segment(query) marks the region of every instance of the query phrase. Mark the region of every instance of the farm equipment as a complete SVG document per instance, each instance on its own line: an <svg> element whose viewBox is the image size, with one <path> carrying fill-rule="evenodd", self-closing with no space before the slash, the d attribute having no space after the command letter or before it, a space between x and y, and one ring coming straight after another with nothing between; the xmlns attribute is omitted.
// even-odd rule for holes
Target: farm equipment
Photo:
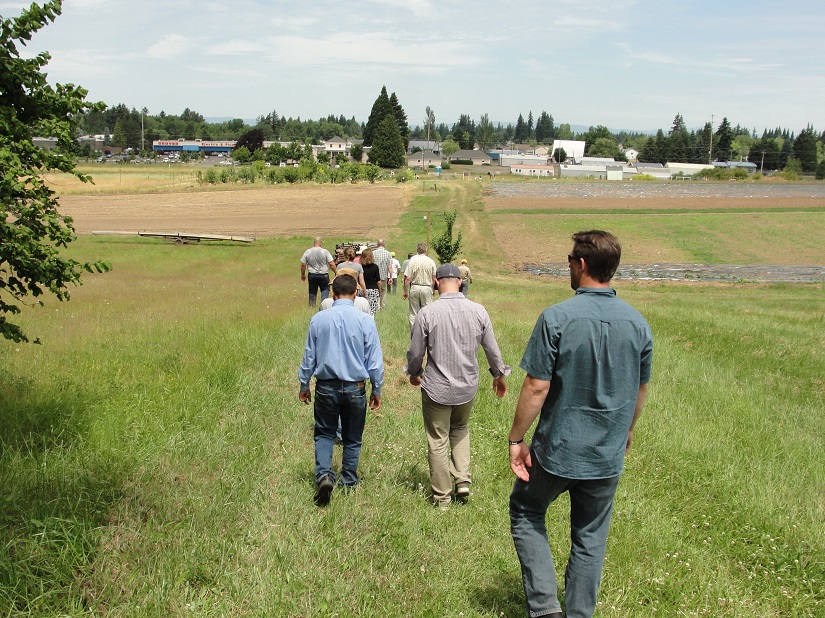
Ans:
<svg viewBox="0 0 825 618"><path fill-rule="evenodd" d="M139 231L135 232L125 231L93 231L92 234L97 235L136 235L146 237L152 237L164 239L179 245L197 243L203 240L222 241L231 241L249 243L253 242L257 239L251 237L208 234L201 234L182 232L175 232L171 233Z"/></svg>
<svg viewBox="0 0 825 618"><path fill-rule="evenodd" d="M336 265L344 261L344 250L347 248L353 248L358 255L366 248L375 249L379 246L377 242L358 241L352 241L336 244L335 253L334 257Z"/></svg>

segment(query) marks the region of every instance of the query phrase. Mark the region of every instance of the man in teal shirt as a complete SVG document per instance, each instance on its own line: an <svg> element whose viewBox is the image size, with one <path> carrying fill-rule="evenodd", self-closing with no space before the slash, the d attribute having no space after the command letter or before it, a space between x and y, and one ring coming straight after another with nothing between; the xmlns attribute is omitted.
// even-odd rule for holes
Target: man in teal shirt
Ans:
<svg viewBox="0 0 825 618"><path fill-rule="evenodd" d="M544 310L537 322L520 365L526 372L509 437L511 469L517 477L510 499L511 530L521 566L527 608L530 616L591 618L596 606L615 491L623 469L625 452L630 448L634 426L641 413L650 379L653 343L649 325L637 311L616 296L609 284L618 266L622 249L617 239L607 232L596 230L573 234L574 245L568 260L574 297ZM558 598L555 570L544 521L549 505L565 491L570 494L571 551L565 576L565 615ZM524 435L540 414L531 445L524 442Z"/></svg>
<svg viewBox="0 0 825 618"><path fill-rule="evenodd" d="M368 315L353 308L357 285L355 278L349 275L338 275L333 282L333 293L336 299L332 307L313 316L310 322L304 354L298 373L300 385L299 400L308 405L311 401L310 381L313 375L316 379L314 412L315 424L315 478L317 489L314 500L320 507L328 504L337 478L332 468L333 445L340 418L343 450L339 483L346 488L354 488L358 482L357 469L366 417L366 380L371 381L370 408L376 410L380 407L384 370L382 352L375 321Z"/></svg>

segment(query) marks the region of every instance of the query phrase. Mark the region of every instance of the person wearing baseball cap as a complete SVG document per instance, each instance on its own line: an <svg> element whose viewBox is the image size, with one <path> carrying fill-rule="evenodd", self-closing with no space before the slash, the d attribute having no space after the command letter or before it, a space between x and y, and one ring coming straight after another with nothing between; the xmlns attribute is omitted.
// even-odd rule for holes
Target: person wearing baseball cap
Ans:
<svg viewBox="0 0 825 618"><path fill-rule="evenodd" d="M469 283L473 282L472 274L467 264L467 259L462 259L459 268L461 275L461 280L460 291L466 296L468 295Z"/></svg>
<svg viewBox="0 0 825 618"><path fill-rule="evenodd" d="M438 267L435 274L439 292L439 299L421 308L415 317L405 370L412 385L421 387L422 411L428 442L428 459L433 503L444 511L450 507L453 495L459 500L466 501L470 494L470 472L469 419L479 385L478 346L484 349L493 378L492 387L497 397L503 397L507 389L505 377L511 369L503 360L488 313L482 305L469 300L459 292L461 272L455 264L447 263ZM426 369L423 361L426 353L427 358Z"/></svg>

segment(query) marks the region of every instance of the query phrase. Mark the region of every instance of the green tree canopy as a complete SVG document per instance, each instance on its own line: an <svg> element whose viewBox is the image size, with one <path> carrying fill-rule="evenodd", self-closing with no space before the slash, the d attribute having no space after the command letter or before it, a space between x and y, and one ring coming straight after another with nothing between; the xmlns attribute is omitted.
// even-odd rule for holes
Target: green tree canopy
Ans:
<svg viewBox="0 0 825 618"><path fill-rule="evenodd" d="M263 149L263 145L265 137L263 129L259 127L256 127L246 132L240 136L236 142L235 149L246 147L250 153L257 151L255 150Z"/></svg>
<svg viewBox="0 0 825 618"><path fill-rule="evenodd" d="M451 139L447 139L442 142L441 147L441 151L447 158L456 152L461 149L458 143Z"/></svg>
<svg viewBox="0 0 825 618"><path fill-rule="evenodd" d="M807 128L802 130L796 138L793 145L793 155L799 162L804 173L811 173L815 172L817 165L817 137L812 126L808 124Z"/></svg>
<svg viewBox="0 0 825 618"><path fill-rule="evenodd" d="M388 114L377 127L373 139L372 147L369 153L369 162L383 168L397 168L403 166L405 161L405 149L403 140L398 128L396 117L392 114Z"/></svg>
<svg viewBox="0 0 825 618"><path fill-rule="evenodd" d="M364 144L366 146L372 145L375 134L382 120L390 114L395 118L394 114L386 88L386 86L382 86L381 92L373 104L368 120L363 132Z"/></svg>
<svg viewBox="0 0 825 618"><path fill-rule="evenodd" d="M90 109L103 110L103 104L90 104L85 101L86 90L72 84L49 86L43 69L51 57L45 51L30 59L20 58L18 47L31 39L32 35L57 17L63 8L59 0L39 5L33 4L16 18L1 18L0 24L0 333L4 338L19 342L30 341L20 326L9 321L9 317L20 313L20 305L30 296L38 299L46 290L62 301L70 299L68 284L80 284L82 270L103 272L111 267L103 262L83 263L61 256L59 251L75 239L71 218L58 213L58 200L44 180L44 173L54 170L72 174L84 182L90 179L76 171L72 155L75 121L79 114ZM42 150L32 143L35 136L57 137L57 146L54 151Z"/></svg>

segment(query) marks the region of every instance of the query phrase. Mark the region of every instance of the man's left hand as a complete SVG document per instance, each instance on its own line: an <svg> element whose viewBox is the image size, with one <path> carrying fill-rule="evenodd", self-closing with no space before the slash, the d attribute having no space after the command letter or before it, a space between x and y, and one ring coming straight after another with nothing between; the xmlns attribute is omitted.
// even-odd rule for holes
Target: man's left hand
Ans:
<svg viewBox="0 0 825 618"><path fill-rule="evenodd" d="M381 405L381 399L380 395L371 394L369 401L369 406L371 410L378 410Z"/></svg>
<svg viewBox="0 0 825 618"><path fill-rule="evenodd" d="M415 386L419 386L421 384L421 380L419 376L411 375L410 374L409 380L411 385Z"/></svg>
<svg viewBox="0 0 825 618"><path fill-rule="evenodd" d="M299 400L305 404L309 404L310 403L312 399L310 390L305 390L307 391L299 391L299 395L298 396Z"/></svg>

